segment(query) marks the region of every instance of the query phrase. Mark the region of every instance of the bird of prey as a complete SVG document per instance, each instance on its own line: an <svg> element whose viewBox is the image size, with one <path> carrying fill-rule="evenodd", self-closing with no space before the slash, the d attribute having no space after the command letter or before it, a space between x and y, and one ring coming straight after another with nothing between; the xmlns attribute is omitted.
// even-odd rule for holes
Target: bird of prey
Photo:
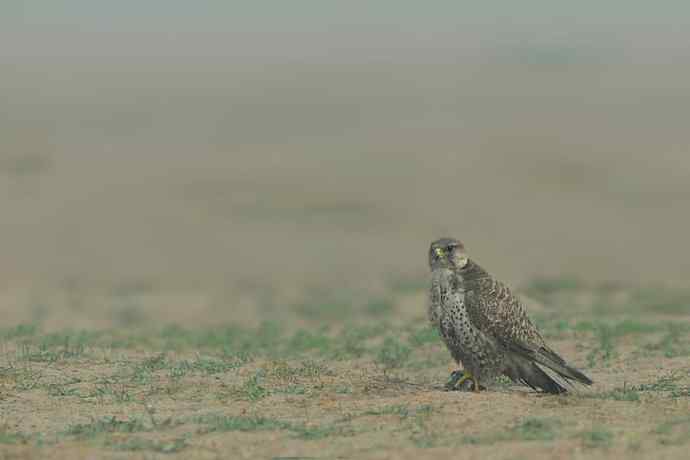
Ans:
<svg viewBox="0 0 690 460"><path fill-rule="evenodd" d="M570 365L548 346L528 316L525 307L506 285L495 279L479 265L468 257L461 242L450 237L433 241L429 250L429 263L431 271L431 285L428 315L433 326L437 328L452 356L465 369L453 372L446 388L456 390L470 390L479 391L499 376L505 375L514 382L527 385L533 389L554 394L565 393L572 381L588 385L593 384L591 379Z"/></svg>

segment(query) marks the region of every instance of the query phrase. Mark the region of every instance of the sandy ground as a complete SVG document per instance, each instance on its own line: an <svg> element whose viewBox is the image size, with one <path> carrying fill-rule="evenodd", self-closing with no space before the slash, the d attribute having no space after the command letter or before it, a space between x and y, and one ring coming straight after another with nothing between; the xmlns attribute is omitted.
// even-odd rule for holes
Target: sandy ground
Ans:
<svg viewBox="0 0 690 460"><path fill-rule="evenodd" d="M439 339L428 331L423 313L425 293L413 285L392 285L385 300L361 305L321 302L257 306L257 316L245 323L220 320L215 324L194 320L191 312L169 308L159 313L150 293L128 292L129 307L90 323L76 321L50 334L28 324L3 329L0 368L0 399L3 414L0 426L0 458L430 458L449 455L474 458L684 458L690 438L690 354L687 291L659 289L650 292L623 285L581 285L565 280L525 285L530 309L552 346L594 379L592 388L577 387L567 396L541 395L502 381L481 393L447 392L442 387L454 366ZM79 318L72 308L57 310L64 316ZM102 296L116 303L121 292Z"/></svg>

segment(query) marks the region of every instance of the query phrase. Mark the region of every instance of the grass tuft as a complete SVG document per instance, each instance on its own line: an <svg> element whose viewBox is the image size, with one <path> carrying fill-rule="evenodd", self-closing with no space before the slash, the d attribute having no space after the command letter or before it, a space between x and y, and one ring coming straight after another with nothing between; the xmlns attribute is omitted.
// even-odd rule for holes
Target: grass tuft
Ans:
<svg viewBox="0 0 690 460"><path fill-rule="evenodd" d="M75 424L68 427L65 434L75 436L78 438L91 438L106 433L131 433L149 431L151 428L146 425L141 419L136 418L124 420L120 420L113 416L106 416L85 424Z"/></svg>
<svg viewBox="0 0 690 460"><path fill-rule="evenodd" d="M130 438L123 441L117 440L110 440L106 441L105 445L110 448L115 450L130 451L150 451L164 454L168 454L180 452L188 446L186 438L181 437L170 440L164 440L160 441L138 438Z"/></svg>
<svg viewBox="0 0 690 460"><path fill-rule="evenodd" d="M399 368L403 366L410 356L411 350L410 348L402 343L398 339L389 336L385 338L383 343L379 349L376 358L377 362L382 365L386 369L390 369Z"/></svg>
<svg viewBox="0 0 690 460"><path fill-rule="evenodd" d="M394 308L393 302L389 299L385 298L378 298L372 299L364 305L364 313L374 316L382 316L389 315L393 312Z"/></svg>
<svg viewBox="0 0 690 460"><path fill-rule="evenodd" d="M252 401L257 401L266 397L270 394L269 390L261 384L262 375L261 371L248 378L243 384L235 389L234 394L237 398Z"/></svg>
<svg viewBox="0 0 690 460"><path fill-rule="evenodd" d="M555 439L556 435L556 429L559 423L555 420L546 418L528 417L523 420L511 429L514 438L529 441L549 441Z"/></svg>
<svg viewBox="0 0 690 460"><path fill-rule="evenodd" d="M592 430L581 433L580 436L583 441L584 445L589 448L606 448L610 447L614 439L614 435L610 431L603 427L599 427Z"/></svg>

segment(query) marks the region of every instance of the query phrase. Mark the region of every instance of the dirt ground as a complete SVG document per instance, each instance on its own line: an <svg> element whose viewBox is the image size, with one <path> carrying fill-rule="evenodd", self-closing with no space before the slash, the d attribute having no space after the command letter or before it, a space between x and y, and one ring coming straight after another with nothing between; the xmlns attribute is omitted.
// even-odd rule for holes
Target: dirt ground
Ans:
<svg viewBox="0 0 690 460"><path fill-rule="evenodd" d="M592 388L575 387L569 396L540 395L503 381L479 394L443 391L443 386L454 366L436 334L425 325L423 279L392 280L381 297L313 292L285 305L264 299L245 322L196 322L194 315L208 316L212 311L156 310L179 295L163 296L148 285L104 292L85 292L71 286L53 294L72 299L49 313L76 319L73 327L65 326L50 331L27 322L2 329L0 365L0 458L436 458L443 456L478 458L685 458L690 438L690 291L667 287L636 288L622 284L591 284L569 279L540 280L521 285L531 313L554 348L594 379ZM98 326L85 327L78 319L91 304L112 304L111 317L99 319Z"/></svg>

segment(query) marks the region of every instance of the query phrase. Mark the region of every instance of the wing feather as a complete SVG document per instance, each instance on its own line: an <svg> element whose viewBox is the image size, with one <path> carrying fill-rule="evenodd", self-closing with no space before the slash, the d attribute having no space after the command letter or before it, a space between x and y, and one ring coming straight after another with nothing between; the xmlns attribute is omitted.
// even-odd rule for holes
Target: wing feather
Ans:
<svg viewBox="0 0 690 460"><path fill-rule="evenodd" d="M563 378L577 381L587 385L592 384L592 380L581 372L567 364L565 360L549 348L536 327L530 319L524 306L517 296L513 295L509 288L499 281L488 277L465 284L467 290L465 300L467 310L471 320L476 327L492 336L507 349L516 354L552 370Z"/></svg>

